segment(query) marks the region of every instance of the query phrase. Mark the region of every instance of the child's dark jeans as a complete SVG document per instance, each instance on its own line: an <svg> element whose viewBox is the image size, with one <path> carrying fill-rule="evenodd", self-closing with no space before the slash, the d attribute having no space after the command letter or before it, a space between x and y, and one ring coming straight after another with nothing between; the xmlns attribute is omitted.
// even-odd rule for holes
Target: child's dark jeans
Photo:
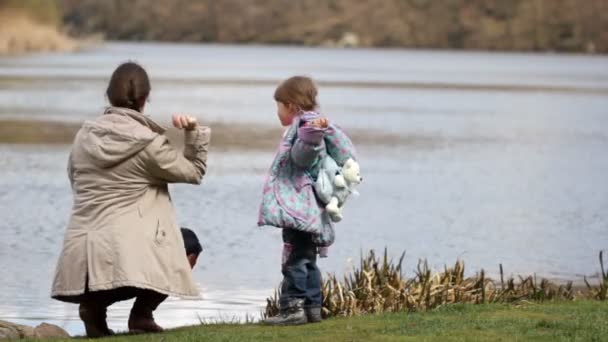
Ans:
<svg viewBox="0 0 608 342"><path fill-rule="evenodd" d="M322 307L321 276L320 271L316 264L317 256L317 248L313 241L313 237L310 233L289 229L283 229L283 241L290 250L285 256L282 268L282 272L284 277L281 288L280 307L289 307L289 302L295 299L305 299L304 305L307 307Z"/></svg>

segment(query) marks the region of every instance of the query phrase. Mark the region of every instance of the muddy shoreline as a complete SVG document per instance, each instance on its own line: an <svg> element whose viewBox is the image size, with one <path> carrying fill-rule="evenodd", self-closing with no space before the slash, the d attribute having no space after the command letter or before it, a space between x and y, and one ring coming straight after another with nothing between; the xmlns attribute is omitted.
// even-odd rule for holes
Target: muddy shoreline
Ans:
<svg viewBox="0 0 608 342"><path fill-rule="evenodd" d="M81 123L71 122L40 120L0 119L0 144L71 144L77 132L81 128ZM271 150L275 148L283 133L283 129L278 127L259 125L215 123L205 123L212 128L212 143L214 148L223 149L264 150ZM429 135L409 135L405 136L379 132L371 132L359 130L349 130L349 134L356 143L361 146L410 146L431 148L457 142L479 142L484 139L460 139ZM181 143L180 132L173 128L168 128L166 134L170 140L179 144Z"/></svg>

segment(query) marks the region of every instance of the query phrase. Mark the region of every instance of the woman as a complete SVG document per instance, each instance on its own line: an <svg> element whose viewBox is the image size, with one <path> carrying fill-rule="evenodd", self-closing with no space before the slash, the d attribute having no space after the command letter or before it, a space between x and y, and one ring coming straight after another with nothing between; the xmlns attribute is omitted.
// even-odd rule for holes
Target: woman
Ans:
<svg viewBox="0 0 608 342"><path fill-rule="evenodd" d="M198 290L192 278L190 266L184 251L184 242L177 223L168 188L168 182L199 184L206 171L207 152L210 138L210 128L198 126L195 119L189 116L173 116L174 127L185 130L185 149L182 153L172 146L163 134L164 129L142 113L150 92L150 84L146 71L137 64L129 62L118 67L112 76L106 93L111 105L103 115L92 121L85 122L75 138L68 164L68 175L72 186L74 202L53 284L52 297L63 302L80 303L79 313L89 337L99 337L113 334L106 324L106 311L108 306L118 301L136 298L128 321L129 331L158 332L163 330L155 323L152 313L168 295L184 298L199 298Z"/></svg>

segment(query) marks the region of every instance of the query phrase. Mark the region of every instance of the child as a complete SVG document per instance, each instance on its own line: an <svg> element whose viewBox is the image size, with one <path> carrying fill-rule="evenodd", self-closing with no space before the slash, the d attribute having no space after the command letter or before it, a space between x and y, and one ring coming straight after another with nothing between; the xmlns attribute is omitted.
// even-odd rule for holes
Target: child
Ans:
<svg viewBox="0 0 608 342"><path fill-rule="evenodd" d="M317 88L309 77L296 76L286 80L279 85L274 95L278 110L278 117L282 125L288 128L285 133L265 184L258 225L263 226L267 225L283 229L283 255L282 272L284 277L281 288L280 307L280 315L266 319L266 324L277 325L306 324L321 321L322 294L321 289L321 275L316 263L318 249L330 246L334 240L334 230L328 215L315 196L313 185L321 165L319 161L329 154L340 166L349 158L355 159L354 147L346 135L317 112Z"/></svg>
<svg viewBox="0 0 608 342"><path fill-rule="evenodd" d="M181 231L184 242L186 254L187 258L192 269L194 268L198 260L198 258L203 249L197 236L193 231L185 227L181 227Z"/></svg>

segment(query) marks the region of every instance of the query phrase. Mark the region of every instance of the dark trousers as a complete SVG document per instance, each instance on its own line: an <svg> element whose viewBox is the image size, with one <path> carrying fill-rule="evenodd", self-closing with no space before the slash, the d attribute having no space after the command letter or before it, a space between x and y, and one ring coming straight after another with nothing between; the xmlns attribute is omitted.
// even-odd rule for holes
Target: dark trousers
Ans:
<svg viewBox="0 0 608 342"><path fill-rule="evenodd" d="M135 298L135 302L131 311L132 315L148 317L168 296L151 290L135 288L136 287L121 287L115 289L91 292L87 292L81 296L80 303L89 307L103 309L117 302Z"/></svg>
<svg viewBox="0 0 608 342"><path fill-rule="evenodd" d="M287 256L282 268L282 273L284 277L281 288L280 307L287 307L289 302L294 299L305 299L304 305L308 307L322 307L321 275L320 271L316 264L317 256L317 247L313 242L313 238L312 234L291 229L283 229L283 242L291 245L291 252Z"/></svg>

